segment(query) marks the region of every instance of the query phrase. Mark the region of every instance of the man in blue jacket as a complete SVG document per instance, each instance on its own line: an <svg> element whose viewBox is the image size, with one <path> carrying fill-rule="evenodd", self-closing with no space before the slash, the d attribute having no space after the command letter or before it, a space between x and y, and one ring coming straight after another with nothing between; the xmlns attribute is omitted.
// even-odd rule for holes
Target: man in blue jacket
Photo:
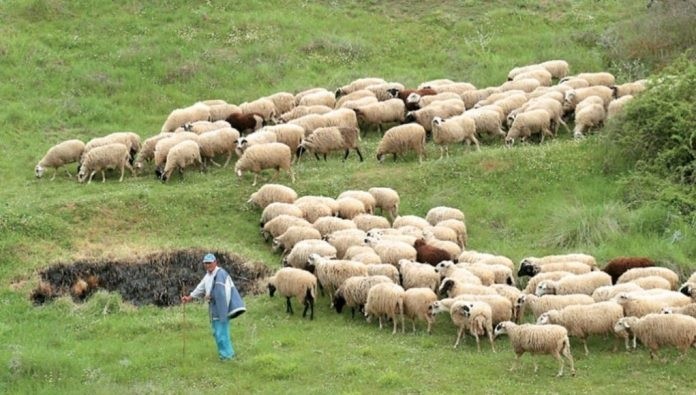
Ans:
<svg viewBox="0 0 696 395"><path fill-rule="evenodd" d="M209 253L203 257L203 263L206 270L206 275L192 292L188 295L181 298L182 303L187 303L196 298L204 297L209 303L209 311L212 330L216 343L220 360L225 361L233 359L235 355L229 333L229 321L228 314L231 289L234 285L228 273L217 265L215 254Z"/></svg>

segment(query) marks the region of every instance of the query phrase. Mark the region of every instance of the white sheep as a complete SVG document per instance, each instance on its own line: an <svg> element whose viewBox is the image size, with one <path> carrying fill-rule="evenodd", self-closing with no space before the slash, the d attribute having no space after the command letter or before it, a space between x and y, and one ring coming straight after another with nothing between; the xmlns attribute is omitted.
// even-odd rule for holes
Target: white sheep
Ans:
<svg viewBox="0 0 696 395"><path fill-rule="evenodd" d="M611 276L601 271L595 271L589 273L564 277L556 281L550 280L545 280L538 284L534 294L541 296L547 294L556 294L560 295L577 293L582 294L591 295L596 288L612 284Z"/></svg>
<svg viewBox="0 0 696 395"><path fill-rule="evenodd" d="M450 227L442 225L435 225L437 226L432 226L422 229L423 237L428 241L434 239L442 241L447 241L457 243L457 247L462 247L458 244L459 242L459 233ZM461 248L459 248L459 252L452 256L457 257L461 252Z"/></svg>
<svg viewBox="0 0 696 395"><path fill-rule="evenodd" d="M306 195L298 198L295 202L295 204L301 204L307 201L313 201L321 203L329 207L331 211L334 216L338 215L338 205L335 199L330 197L322 196L310 195Z"/></svg>
<svg viewBox="0 0 696 395"><path fill-rule="evenodd" d="M184 124L204 120L210 120L211 116L210 107L202 103L196 103L189 107L176 109L171 112L165 121L161 129L161 132L174 132L179 127L183 126Z"/></svg>
<svg viewBox="0 0 696 395"><path fill-rule="evenodd" d="M630 281L630 282L635 284L644 290L653 289L660 289L671 290L672 288L670 281L660 276L647 276L643 277L640 277Z"/></svg>
<svg viewBox="0 0 696 395"><path fill-rule="evenodd" d="M553 77L557 79L561 79L567 76L569 72L569 65L567 61L563 60L550 60L537 64L547 70Z"/></svg>
<svg viewBox="0 0 696 395"><path fill-rule="evenodd" d="M223 120L213 122L207 121L198 121L191 123L187 123L183 125L183 127L177 129L175 132L185 132L183 131L199 134L199 135L206 132L215 130L223 128L228 128L232 126L228 122Z"/></svg>
<svg viewBox="0 0 696 395"><path fill-rule="evenodd" d="M241 137L235 142L236 144L235 152L237 156L241 157L245 150L253 145L257 145L277 142L277 134L271 131L267 130L259 130L244 136L246 137Z"/></svg>
<svg viewBox="0 0 696 395"><path fill-rule="evenodd" d="M456 115L460 115L465 112L465 107L463 101L455 99L450 99L452 100L439 101L418 110L408 112L405 117L404 121L410 123L414 122L420 125L427 131L431 131L432 126L432 122L435 117L441 117L443 120Z"/></svg>
<svg viewBox="0 0 696 395"><path fill-rule="evenodd" d="M612 90L605 86L589 86L591 87L581 88L570 90L565 93L563 107L566 112L573 112L578 103L591 96L599 96L603 101L605 108L612 99Z"/></svg>
<svg viewBox="0 0 696 395"><path fill-rule="evenodd" d="M651 276L659 276L664 278L670 282L670 289L675 290L679 287L679 275L670 269L663 267L645 267L643 268L632 268L623 273L617 280L617 284L628 282L642 277Z"/></svg>
<svg viewBox="0 0 696 395"><path fill-rule="evenodd" d="M590 296L583 294L553 295L536 296L535 294L524 293L517 298L516 305L517 321L521 320L524 316L526 308L530 307L534 320L537 320L540 315L550 310L559 310L567 306L574 305L585 305L595 303L595 300Z"/></svg>
<svg viewBox="0 0 696 395"><path fill-rule="evenodd" d="M294 95L288 92L278 92L266 97L266 98L274 103L276 110L276 114L283 114L295 108L295 99Z"/></svg>
<svg viewBox="0 0 696 395"><path fill-rule="evenodd" d="M143 168L145 162L149 162L154 159L155 153L156 144L161 140L172 136L172 133L160 133L146 139L143 143L133 164L134 168L138 171Z"/></svg>
<svg viewBox="0 0 696 395"><path fill-rule="evenodd" d="M415 261L417 253L413 246L400 241L386 240L378 240L373 238L367 237L365 243L374 249L376 253L380 256L382 263L387 263L397 265L401 259L411 260Z"/></svg>
<svg viewBox="0 0 696 395"><path fill-rule="evenodd" d="M290 267L300 268L304 269L306 267L308 258L310 254L315 253L321 256L333 258L336 257L336 249L324 240L304 240L295 244L289 254L282 259L283 266Z"/></svg>
<svg viewBox="0 0 696 395"><path fill-rule="evenodd" d="M354 109L357 119L361 124L366 126L373 125L377 125L377 129L381 133L383 124L394 123L402 123L404 120L406 109L404 102L399 99L391 99L359 107Z"/></svg>
<svg viewBox="0 0 696 395"><path fill-rule="evenodd" d="M330 295L334 295L334 293L343 283L347 279L354 276L368 276L367 266L361 263L347 260L342 260L326 258L316 253L311 253L307 259L306 270L316 275L318 281L323 293L324 289Z"/></svg>
<svg viewBox="0 0 696 395"><path fill-rule="evenodd" d="M165 182L170 178L173 171L178 169L183 178L183 169L194 164L198 164L202 172L204 169L204 165L201 158L200 147L196 141L186 140L179 143L170 149L167 156L166 164L161 177L162 181Z"/></svg>
<svg viewBox="0 0 696 395"><path fill-rule="evenodd" d="M392 280L395 283L399 283L400 275L397 268L393 265L389 264L377 263L372 263L370 264L366 264L367 266L369 276L379 276L377 275L385 276ZM359 261L358 259L362 256L370 253L364 253L353 256L352 260ZM374 252L371 254L375 254Z"/></svg>
<svg viewBox="0 0 696 395"><path fill-rule="evenodd" d="M305 90L304 90L295 94L295 104L298 105L300 101L304 96L318 92L328 91L324 88L310 88Z"/></svg>
<svg viewBox="0 0 696 395"><path fill-rule="evenodd" d="M126 145L119 143L115 143L97 147L83 155L82 162L77 177L78 181L82 183L88 178L87 184L91 183L92 178L97 172L101 172L102 178L102 182L105 182L105 170L110 169L120 169L120 177L119 182L122 182L124 175L124 168L128 168L134 176L134 171L129 163L130 157L129 149Z"/></svg>
<svg viewBox="0 0 696 395"><path fill-rule="evenodd" d="M418 90L425 89L431 89L436 86L448 85L449 84L454 84L455 82L449 79L441 78L440 79L436 79L427 81L420 83L417 87Z"/></svg>
<svg viewBox="0 0 696 395"><path fill-rule="evenodd" d="M480 135L487 134L493 136L505 137L506 133L502 129L502 121L498 112L489 109L481 108L470 110L464 113L464 115L473 119L476 125L476 133Z"/></svg>
<svg viewBox="0 0 696 395"><path fill-rule="evenodd" d="M452 92L444 92L433 95L427 95L423 96L418 93L414 92L409 94L406 100L407 105L415 105L416 108L422 108L436 102L441 101L455 99L463 99L459 94ZM464 93L468 93L468 91ZM466 102L465 105L466 108Z"/></svg>
<svg viewBox="0 0 696 395"><path fill-rule="evenodd" d="M359 146L359 131L357 128L343 127L322 127L314 130L312 134L304 138L300 143L298 147L298 158L306 150L314 154L318 161L320 153L323 155L326 162L328 153L335 151L344 151L343 161L347 158L351 149L355 150L361 162L363 159Z"/></svg>
<svg viewBox="0 0 696 395"><path fill-rule="evenodd" d="M380 275L371 275L367 276L354 276L346 279L343 283L336 291L333 296L332 305L340 315L344 307L351 307L351 317L354 318L356 308L363 312L364 306L367 301L368 291L375 285L381 283L394 283L388 277Z"/></svg>
<svg viewBox="0 0 696 395"><path fill-rule="evenodd" d="M352 221L339 218L335 217L320 217L312 224L320 233L323 237L328 235L335 231L345 229L355 229L357 228L356 224Z"/></svg>
<svg viewBox="0 0 696 395"><path fill-rule="evenodd" d="M681 314L690 316L696 318L696 303L692 303L679 307L663 307L660 312L664 314Z"/></svg>
<svg viewBox="0 0 696 395"><path fill-rule="evenodd" d="M198 141L199 136L197 134L190 132L173 133L172 136L160 139L155 145L154 156L155 173L159 179L160 178L164 168L169 151L172 147L181 142L187 140Z"/></svg>
<svg viewBox="0 0 696 395"><path fill-rule="evenodd" d="M364 99L370 99L370 102L377 102L378 100L374 92L370 90L366 89L361 89L342 96L336 100L335 108L351 108L344 105L349 102L355 102L360 101Z"/></svg>
<svg viewBox="0 0 696 395"><path fill-rule="evenodd" d="M294 203L294 205L300 208L303 212L303 216L308 222L313 223L320 217L327 217L332 215L332 209L322 201L310 199L303 199Z"/></svg>
<svg viewBox="0 0 696 395"><path fill-rule="evenodd" d="M403 299L405 292L401 286L389 283L380 283L373 286L368 292L364 315L369 319L373 316L377 316L381 330L383 326L381 317L386 316L394 322L392 335L396 333L399 319L400 318L402 330L404 333Z"/></svg>
<svg viewBox="0 0 696 395"><path fill-rule="evenodd" d="M592 297L596 302L600 302L609 300L613 298L620 293L626 293L644 290L637 284L629 282L629 283L618 284L606 286L599 287L592 293Z"/></svg>
<svg viewBox="0 0 696 395"><path fill-rule="evenodd" d="M292 188L278 184L265 184L255 192L251 194L247 202L248 203L254 204L263 209L270 204L275 202L288 203L292 203L297 199L298 195Z"/></svg>
<svg viewBox="0 0 696 395"><path fill-rule="evenodd" d="M449 298L453 298L459 295L466 294L473 294L475 295L488 294L492 295L497 294L495 290L487 286L479 285L463 282L453 278L444 277L441 282L438 290L438 294Z"/></svg>
<svg viewBox="0 0 696 395"><path fill-rule="evenodd" d="M303 317L305 317L308 310L310 311L310 320L313 320L314 304L316 297L317 280L315 276L304 270L293 268L281 268L272 276L268 280L268 288L270 297L273 297L276 290L281 295L286 297L286 313L293 314L291 302L291 297L296 297L300 303L304 305Z"/></svg>
<svg viewBox="0 0 696 395"><path fill-rule="evenodd" d="M77 139L71 139L57 144L50 148L44 156L35 167L35 175L38 179L42 177L46 168L54 168L54 172L51 180L55 179L58 169L63 166L70 163L78 162L85 148L85 143ZM72 177L66 166L65 170L69 177Z"/></svg>
<svg viewBox="0 0 696 395"><path fill-rule="evenodd" d="M299 101L298 105L303 106L307 106L322 105L333 108L335 107L336 101L335 95L330 92L326 91L320 91L312 93L303 96Z"/></svg>
<svg viewBox="0 0 696 395"><path fill-rule="evenodd" d="M245 171L250 171L254 173L254 179L252 186L256 185L258 176L261 171L265 169L275 169L276 171L272 179L276 178L282 169L289 173L292 183L296 181L291 167L292 155L288 146L281 143L269 143L267 144L262 144L249 147L235 165L235 172L240 179Z"/></svg>
<svg viewBox="0 0 696 395"><path fill-rule="evenodd" d="M358 190L345 190L338 195L337 198L338 199L345 197L351 197L361 201L363 203L366 213L373 214L376 203L376 200L373 195L366 191Z"/></svg>
<svg viewBox="0 0 696 395"><path fill-rule="evenodd" d="M317 230L312 227L302 226L290 226L283 234L273 239L273 251L280 250L285 254L290 252L296 243L303 240L321 240L321 235Z"/></svg>
<svg viewBox="0 0 696 395"><path fill-rule="evenodd" d="M463 115L452 117L446 120L439 117L433 118L432 125L432 130L433 142L440 147L441 154L440 159L446 154L449 158L448 146L452 144L459 143L466 141L467 145L474 144L476 149L480 151L479 143L475 136L476 132L476 125L474 120L470 117Z"/></svg>
<svg viewBox="0 0 696 395"><path fill-rule="evenodd" d="M359 229L346 229L335 231L323 238L336 248L336 253L337 257L343 259L347 250L352 246L363 246L366 235L366 233Z"/></svg>
<svg viewBox="0 0 696 395"><path fill-rule="evenodd" d="M239 140L239 132L231 127L227 127L203 133L199 137L197 141L200 148L201 159L206 159L215 165L221 166L213 160L216 155L226 155L226 159L224 165L221 167L227 167L236 148L235 141Z"/></svg>
<svg viewBox="0 0 696 395"><path fill-rule="evenodd" d="M557 377L563 376L564 362L562 355L570 362L571 374L575 375L574 363L570 348L570 343L567 330L563 327L559 325L542 325L528 324L518 325L510 321L498 323L494 330L494 336L497 337L503 334L507 334L510 338L511 344L516 356L515 360L510 370L515 370L520 358L525 352L529 352L533 354L551 354L559 363L560 367ZM538 372L538 366L535 359L534 364L534 372Z"/></svg>
<svg viewBox="0 0 696 395"><path fill-rule="evenodd" d="M443 299L439 301L445 305L451 304L454 301L464 300L465 301L479 301L484 302L490 305L492 313L492 321L494 325L498 323L512 319L513 313L513 304L506 298L497 294L461 294L452 299Z"/></svg>
<svg viewBox="0 0 696 395"><path fill-rule="evenodd" d="M412 261L408 259L400 259L398 263L398 267L402 280L402 284L405 289L425 287L437 292L439 286L440 278L434 267L428 264L423 264Z"/></svg>
<svg viewBox="0 0 696 395"><path fill-rule="evenodd" d="M518 114L515 118L512 125L505 138L506 145L510 146L514 144L516 138L520 138L523 142L533 134L541 133L541 142L543 143L545 136L553 137L553 133L550 128L550 124L551 118L549 114L546 110L538 109L540 110L532 110Z"/></svg>
<svg viewBox="0 0 696 395"><path fill-rule="evenodd" d="M264 240L268 241L281 235L286 232L289 227L296 226L313 227L311 223L307 222L304 218L293 216L295 215L280 214L264 224L261 231Z"/></svg>
<svg viewBox="0 0 696 395"><path fill-rule="evenodd" d="M338 88L335 93L335 97L338 98L356 91L367 88L368 86L387 83L388 82L381 78L369 77L354 80L348 84Z"/></svg>
<svg viewBox="0 0 696 395"><path fill-rule="evenodd" d="M376 157L379 162L383 162L385 155L392 154L395 162L398 154L403 155L410 151L414 151L418 155L419 163L422 163L422 159L426 154L425 144L426 140L426 132L424 127L418 124L410 123L393 127L386 131L377 148Z"/></svg>
<svg viewBox="0 0 696 395"><path fill-rule="evenodd" d="M320 115L332 111L332 108L327 106L321 105L317 105L315 106L299 106L295 107L291 110L281 114L279 118L281 122L288 122L311 114L316 115Z"/></svg>
<svg viewBox="0 0 696 395"><path fill-rule="evenodd" d="M276 136L276 142L286 144L294 155L296 155L297 149L305 135L304 129L300 125L286 124L277 124L279 125L267 126L261 130L273 132Z"/></svg>
<svg viewBox="0 0 696 395"><path fill-rule="evenodd" d="M446 206L439 206L429 209L424 219L431 225L435 225L442 221L453 219L465 222L465 215L460 209L452 207Z"/></svg>
<svg viewBox="0 0 696 395"><path fill-rule="evenodd" d="M499 86L501 91L520 90L524 92L532 92L541 85L537 79L533 78L526 78L506 82Z"/></svg>
<svg viewBox="0 0 696 395"><path fill-rule="evenodd" d="M358 228L366 232L374 228L384 228L390 226L389 222L386 218L379 216L368 214L358 214L352 218Z"/></svg>
<svg viewBox="0 0 696 395"><path fill-rule="evenodd" d="M585 355L589 355L589 351L587 347L587 338L591 335L606 335L614 332L613 329L615 323L624 316L622 306L612 301L601 302L583 305L573 305L567 306L559 310L553 309L546 312L540 315L537 320L537 324L545 325L550 324L556 324L564 327L568 330L569 336L579 337L584 344Z"/></svg>
<svg viewBox="0 0 696 395"><path fill-rule="evenodd" d="M447 219L436 223L436 226L443 227L447 227L455 231L457 235L457 244L463 248L467 246L468 239L468 235L467 228L464 222L460 220L452 219Z"/></svg>
<svg viewBox="0 0 696 395"><path fill-rule="evenodd" d="M593 72L591 73L581 73L574 76L577 78L585 79L591 86L600 85L608 87L614 86L615 82L615 77L611 73L605 72Z"/></svg>
<svg viewBox="0 0 696 395"><path fill-rule="evenodd" d="M630 95L626 95L621 97L617 99L612 100L609 104L607 108L607 119L611 119L614 118L623 112L625 107L627 103L633 100L634 96Z"/></svg>
<svg viewBox="0 0 696 395"><path fill-rule="evenodd" d="M658 293L648 291L625 293L619 293L612 299L623 306L625 316L629 316L642 317L648 314L659 313L663 307L679 307L684 306L692 302L687 296L674 292L658 290L652 290Z"/></svg>
<svg viewBox="0 0 696 395"><path fill-rule="evenodd" d="M686 355L689 349L696 344L696 318L680 314L649 314L641 318L633 317L626 317L617 321L614 328L615 332L620 333L625 332L633 337L633 346L635 349L635 339L638 338L650 351L651 358L659 359L657 352L660 347L667 345L675 346L682 354L677 360L682 360Z"/></svg>
<svg viewBox="0 0 696 395"><path fill-rule="evenodd" d="M498 88L482 88L484 89L473 90L465 92L460 96L463 101L466 109L471 109L479 102L486 99L492 94L500 92Z"/></svg>
<svg viewBox="0 0 696 395"><path fill-rule="evenodd" d="M471 335L475 337L478 352L481 352L479 337L487 334L493 352L496 352L494 345L492 319L492 311L489 303L478 301L462 301L454 303L450 311L451 318L461 313L466 319L468 328ZM459 333L457 337L462 337Z"/></svg>
<svg viewBox="0 0 696 395"><path fill-rule="evenodd" d="M573 273L560 271L558 272L551 272L541 273L535 276L530 278L522 292L533 294L536 290L538 284L546 280L558 280L564 277L571 276L575 275Z"/></svg>
<svg viewBox="0 0 696 395"><path fill-rule="evenodd" d="M576 110L575 115L575 124L573 132L574 138L578 139L584 137L587 132L593 128L597 128L602 126L607 116L604 106L600 104L592 104L582 108L581 110Z"/></svg>
<svg viewBox="0 0 696 395"><path fill-rule="evenodd" d="M559 271L569 272L575 274L584 274L592 271L592 267L583 262L569 261L551 262L543 264L536 262L525 262L521 263L517 276L525 276L527 275L532 277L541 273Z"/></svg>
<svg viewBox="0 0 696 395"><path fill-rule="evenodd" d="M289 215L294 216L299 218L303 218L303 213L302 209L291 203L278 202L274 202L269 204L263 209L259 223L262 228L266 222L271 220L280 215Z"/></svg>
<svg viewBox="0 0 696 395"><path fill-rule="evenodd" d="M627 96L633 96L638 94L646 90L648 81L649 80L644 79L626 83L619 85L614 85L610 86L613 92L614 98L619 98Z"/></svg>
<svg viewBox="0 0 696 395"><path fill-rule="evenodd" d="M205 104L209 106L210 116L210 121L214 122L226 120L228 117L234 113L241 113L241 109L237 106L233 104L223 103L210 104L203 102Z"/></svg>
<svg viewBox="0 0 696 395"><path fill-rule="evenodd" d="M275 103L267 98L260 98L251 102L245 102L239 105L239 107L243 114L257 114L262 116L265 122L275 122L277 116Z"/></svg>
<svg viewBox="0 0 696 395"><path fill-rule="evenodd" d="M550 86L552 81L552 75L549 71L544 68L539 68L537 69L529 70L516 75L512 80L513 81L529 78L537 80L541 86Z"/></svg>
<svg viewBox="0 0 696 395"><path fill-rule="evenodd" d="M416 332L416 320L426 321L427 325L427 331L430 335L432 326L434 322L434 317L429 310L428 307L431 303L437 300L437 295L429 288L422 287L418 288L410 288L405 291L403 297L403 302L404 316L410 320L411 320L413 332Z"/></svg>

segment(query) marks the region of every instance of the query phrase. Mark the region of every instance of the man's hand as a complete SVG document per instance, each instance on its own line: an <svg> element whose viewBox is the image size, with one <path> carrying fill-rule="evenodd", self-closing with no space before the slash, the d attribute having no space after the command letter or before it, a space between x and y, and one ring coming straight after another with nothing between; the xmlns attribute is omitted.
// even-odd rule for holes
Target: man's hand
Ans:
<svg viewBox="0 0 696 395"><path fill-rule="evenodd" d="M185 304L189 302L193 299L191 296L187 295L181 297L181 302Z"/></svg>

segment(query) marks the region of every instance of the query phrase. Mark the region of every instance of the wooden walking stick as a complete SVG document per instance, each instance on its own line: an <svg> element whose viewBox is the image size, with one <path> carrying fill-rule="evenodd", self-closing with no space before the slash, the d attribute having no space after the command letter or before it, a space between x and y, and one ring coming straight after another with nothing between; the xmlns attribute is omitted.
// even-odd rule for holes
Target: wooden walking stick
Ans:
<svg viewBox="0 0 696 395"><path fill-rule="evenodd" d="M186 347L186 307L185 307L187 303L183 300L183 285L182 287L182 298L181 302L182 306L183 318L182 329L183 327L182 334L182 359L185 359Z"/></svg>

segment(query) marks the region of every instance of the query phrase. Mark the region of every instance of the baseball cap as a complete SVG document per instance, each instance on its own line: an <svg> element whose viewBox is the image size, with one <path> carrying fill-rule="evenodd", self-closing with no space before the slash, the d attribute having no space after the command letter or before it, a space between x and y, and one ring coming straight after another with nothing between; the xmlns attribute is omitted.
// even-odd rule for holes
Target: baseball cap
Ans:
<svg viewBox="0 0 696 395"><path fill-rule="evenodd" d="M207 263L216 261L216 258L214 254L210 253L209 253L205 255L203 259L203 263Z"/></svg>

